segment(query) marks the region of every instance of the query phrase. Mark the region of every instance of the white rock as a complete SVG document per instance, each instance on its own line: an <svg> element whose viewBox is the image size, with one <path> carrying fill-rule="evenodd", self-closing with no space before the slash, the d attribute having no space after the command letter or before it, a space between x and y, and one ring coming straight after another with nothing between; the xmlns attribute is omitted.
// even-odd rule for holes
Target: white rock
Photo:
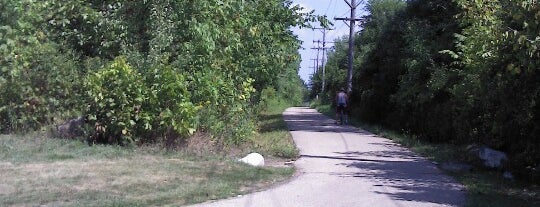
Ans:
<svg viewBox="0 0 540 207"><path fill-rule="evenodd" d="M250 153L245 157L241 159L237 160L239 161L253 166L257 166L260 167L264 166L264 158L261 154L257 153Z"/></svg>

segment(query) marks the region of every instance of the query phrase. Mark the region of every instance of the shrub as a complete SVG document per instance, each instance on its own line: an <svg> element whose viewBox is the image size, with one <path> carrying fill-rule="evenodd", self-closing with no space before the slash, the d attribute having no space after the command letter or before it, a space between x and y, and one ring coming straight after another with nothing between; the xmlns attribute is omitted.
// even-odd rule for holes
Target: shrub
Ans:
<svg viewBox="0 0 540 207"><path fill-rule="evenodd" d="M80 76L73 56L68 52L61 53L56 45L47 41L41 42L35 38L27 38L20 36L18 31L9 27L1 27L0 32L0 65L0 133L21 132L27 130L34 130L51 123L57 117L69 116L79 104L77 97L80 80Z"/></svg>
<svg viewBox="0 0 540 207"><path fill-rule="evenodd" d="M272 87L268 87L264 89L263 89L261 93L260 98L259 105L260 111L265 111L268 109L269 105L272 100L277 98L276 95L276 90Z"/></svg>
<svg viewBox="0 0 540 207"><path fill-rule="evenodd" d="M243 142L253 135L255 131L255 117L254 112L250 108L252 107L250 101L252 95L255 91L252 85L253 79L244 80L240 77L236 77L217 71L206 71L196 73L191 76L191 89L193 102L202 107L198 114L200 126L201 130L208 132L224 144L238 144Z"/></svg>
<svg viewBox="0 0 540 207"><path fill-rule="evenodd" d="M95 142L125 144L136 142L154 142L161 138L167 138L167 141L175 141L178 137L182 138L195 132L196 128L195 124L197 108L191 102L186 82L183 76L168 65L159 65L146 73L141 75L129 65L124 57L118 57L111 64L89 75L85 82L85 87L88 92L86 99L87 106L85 112L90 123L96 127L91 141Z"/></svg>
<svg viewBox="0 0 540 207"><path fill-rule="evenodd" d="M124 58L120 57L115 59L113 63L89 75L85 80L84 85L87 91L85 113L88 117L88 121L95 126L95 133L92 138L92 142L115 143L122 144L135 141L133 135L136 125L143 125L147 130L151 128L150 122L151 118L148 113L143 111L143 104L148 98L147 90L143 81L143 77L129 66Z"/></svg>
<svg viewBox="0 0 540 207"><path fill-rule="evenodd" d="M190 102L190 95L187 87L187 83L183 75L170 66L164 65L161 65L151 70L147 75L146 83L150 93L148 101L144 104L143 111L147 112L151 121L151 127L154 132L158 132L161 137L168 137L168 141L174 141L170 139L180 136L192 135L196 130L196 115L199 108ZM150 127L144 127L145 131ZM154 140L156 137L152 137Z"/></svg>

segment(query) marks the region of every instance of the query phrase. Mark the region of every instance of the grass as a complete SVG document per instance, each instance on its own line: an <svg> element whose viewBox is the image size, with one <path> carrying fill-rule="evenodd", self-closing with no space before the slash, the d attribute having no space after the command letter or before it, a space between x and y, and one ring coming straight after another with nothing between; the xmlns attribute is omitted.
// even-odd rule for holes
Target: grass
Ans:
<svg viewBox="0 0 540 207"><path fill-rule="evenodd" d="M259 129L260 133L254 137L251 149L259 152L264 155L270 156L270 158L281 160L289 160L298 158L299 152L294 143L291 135L288 130L286 123L283 119L282 113L286 108L290 106L288 103L282 100L275 99L268 102L268 108L261 113L259 120Z"/></svg>
<svg viewBox="0 0 540 207"><path fill-rule="evenodd" d="M295 172L293 167L273 167L255 168L244 165L223 156L207 154L200 157L177 151L167 151L158 146L126 147L99 145L89 146L85 143L75 140L52 139L46 134L20 135L0 135L0 188L0 206L156 206L171 205L176 206L196 203L248 193L288 179ZM299 155L280 113L288 106L282 102L277 101L261 115L260 132L244 150L259 151L262 155L269 155L271 159L293 159Z"/></svg>
<svg viewBox="0 0 540 207"><path fill-rule="evenodd" d="M540 187L518 181L510 181L503 178L501 172L488 171L476 166L473 171L464 173L456 173L446 172L466 187L468 193L466 206L477 207L485 206L488 207L527 207L540 206ZM406 135L402 133L387 129L378 125L370 125L354 119L350 119L349 123L354 126L360 127L377 135L391 139L405 147L406 147L430 160L438 162L466 162L472 159L467 157L466 146L462 146L447 144L436 144L423 141L414 136ZM333 111L329 105L315 105L318 111L330 117L334 117Z"/></svg>

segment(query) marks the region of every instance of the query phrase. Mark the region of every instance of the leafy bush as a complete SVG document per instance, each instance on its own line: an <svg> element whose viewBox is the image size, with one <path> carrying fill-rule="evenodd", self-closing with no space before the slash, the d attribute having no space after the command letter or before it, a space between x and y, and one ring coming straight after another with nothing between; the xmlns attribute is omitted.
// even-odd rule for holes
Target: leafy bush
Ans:
<svg viewBox="0 0 540 207"><path fill-rule="evenodd" d="M161 65L142 75L131 68L124 57L118 57L110 65L89 75L85 83L87 91L87 107L85 111L91 124L95 126L93 141L98 142L126 144L138 141L152 142L165 136L170 142L179 137L184 137L196 131L195 120L197 108L191 102L184 77L170 66Z"/></svg>
<svg viewBox="0 0 540 207"><path fill-rule="evenodd" d="M241 77L234 78L230 75L215 71L209 71L205 73L201 72L193 74L191 77L192 86L191 84L192 100L198 105L202 107L198 114L200 127L203 131L208 132L224 144L236 144L241 143L250 137L255 131L255 117L254 112L251 108L250 98L255 91L252 85L252 79L248 79L242 82Z"/></svg>
<svg viewBox="0 0 540 207"><path fill-rule="evenodd" d="M81 77L74 57L69 52L60 53L57 45L37 38L29 38L21 34L21 30L7 26L0 27L0 74L0 133L19 132L27 130L34 130L56 121L55 119L69 116L79 105L78 95Z"/></svg>
<svg viewBox="0 0 540 207"><path fill-rule="evenodd" d="M151 121L151 127L144 126L143 130L152 129L153 133L159 132L161 137L167 137L169 141L177 136L184 137L193 134L196 130L196 118L198 107L194 106L191 102L186 80L182 74L170 66L164 65L160 65L147 73L146 81L147 87L149 90L149 99L144 103L143 110L147 115L142 117L149 117Z"/></svg>
<svg viewBox="0 0 540 207"><path fill-rule="evenodd" d="M259 105L260 111L266 111L271 103L271 101L277 98L276 94L276 90L272 87L269 87L262 90L260 97Z"/></svg>
<svg viewBox="0 0 540 207"><path fill-rule="evenodd" d="M151 129L151 118L149 114L143 110L143 105L148 100L149 94L141 74L131 68L124 58L117 58L109 65L93 73L89 74L84 83L85 88L87 92L86 100L86 107L84 112L88 117L89 123L95 126L94 142L118 143L123 144L135 141L134 133L135 129L138 125L142 125L146 129Z"/></svg>

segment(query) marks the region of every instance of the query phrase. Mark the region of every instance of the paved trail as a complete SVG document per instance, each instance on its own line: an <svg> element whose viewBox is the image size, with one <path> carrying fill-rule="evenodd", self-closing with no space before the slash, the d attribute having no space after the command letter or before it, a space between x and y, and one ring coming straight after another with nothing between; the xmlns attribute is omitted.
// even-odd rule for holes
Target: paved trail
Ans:
<svg viewBox="0 0 540 207"><path fill-rule="evenodd" d="M300 150L301 158L294 163L301 174L290 182L265 191L251 194L231 199L196 205L202 207L285 207L289 206L330 207L372 206L391 207L453 206L463 206L465 201L465 193L462 186L449 177L443 174L432 164L423 158L401 147L386 139L378 137L365 131L352 127L336 126L332 120L309 108L290 108L283 113L295 142Z"/></svg>

